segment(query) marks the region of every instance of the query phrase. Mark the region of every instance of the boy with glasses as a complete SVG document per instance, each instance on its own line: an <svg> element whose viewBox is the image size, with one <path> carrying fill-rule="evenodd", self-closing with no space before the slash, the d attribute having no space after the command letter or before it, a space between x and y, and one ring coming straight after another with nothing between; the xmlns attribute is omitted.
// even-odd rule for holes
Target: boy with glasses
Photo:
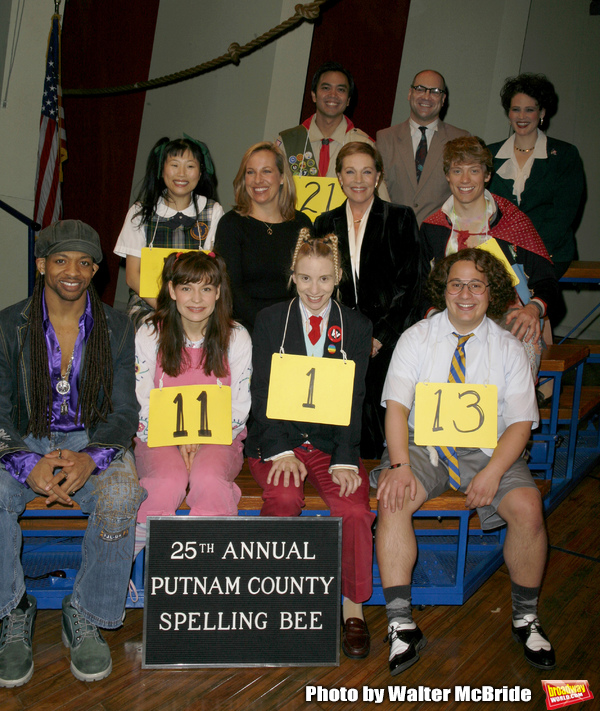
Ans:
<svg viewBox="0 0 600 711"><path fill-rule="evenodd" d="M484 531L507 524L504 555L512 583L512 635L523 647L526 660L535 667L550 671L555 665L555 653L537 618L537 602L546 559L547 545L541 497L522 455L530 433L539 420L532 376L519 341L495 323L514 296L510 277L501 262L486 251L469 248L437 262L427 284L430 299L439 312L404 332L395 349L382 394L382 405L386 407L386 448L379 468L371 473L371 484L377 486L378 510L376 550L388 617L389 667L392 675L398 674L416 662L427 641L411 617L411 579L418 551L411 517L427 501L452 488L465 494L465 507L476 509ZM449 382L497 386L497 411L480 412L497 420L497 445L493 448L449 446L431 447L414 444L416 384Z"/></svg>

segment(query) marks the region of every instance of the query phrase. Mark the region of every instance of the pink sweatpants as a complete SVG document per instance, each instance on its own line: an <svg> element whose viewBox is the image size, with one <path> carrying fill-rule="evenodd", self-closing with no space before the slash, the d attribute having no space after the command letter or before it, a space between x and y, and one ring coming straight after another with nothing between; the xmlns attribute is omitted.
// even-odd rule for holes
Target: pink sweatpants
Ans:
<svg viewBox="0 0 600 711"><path fill-rule="evenodd" d="M243 466L243 444L246 434L246 429L229 445L206 444L199 447L192 464L192 471L188 473L178 446L149 448L147 444L135 438L135 455L140 483L148 492L148 496L139 509L137 523L145 523L148 515L164 516L174 515L186 496L188 486L187 502L190 508L190 516L236 516L238 512L237 506L242 492L234 481Z"/></svg>

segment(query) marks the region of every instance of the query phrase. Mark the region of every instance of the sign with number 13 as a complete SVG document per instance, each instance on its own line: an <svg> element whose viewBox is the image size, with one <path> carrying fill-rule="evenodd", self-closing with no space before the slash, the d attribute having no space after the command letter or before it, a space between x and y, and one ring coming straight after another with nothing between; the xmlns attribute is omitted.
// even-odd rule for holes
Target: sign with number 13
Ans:
<svg viewBox="0 0 600 711"><path fill-rule="evenodd" d="M489 385L454 383L423 383L417 383L415 395L415 424L414 441L419 446L444 446L494 449L497 444L497 386Z"/></svg>

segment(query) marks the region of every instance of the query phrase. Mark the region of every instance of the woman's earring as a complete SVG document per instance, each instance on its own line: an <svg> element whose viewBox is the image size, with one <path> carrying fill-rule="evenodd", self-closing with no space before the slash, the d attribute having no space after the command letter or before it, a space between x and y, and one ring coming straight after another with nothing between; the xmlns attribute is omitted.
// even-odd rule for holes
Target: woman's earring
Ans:
<svg viewBox="0 0 600 711"><path fill-rule="evenodd" d="M544 118L542 117L541 116L539 124L541 128L543 126Z"/></svg>

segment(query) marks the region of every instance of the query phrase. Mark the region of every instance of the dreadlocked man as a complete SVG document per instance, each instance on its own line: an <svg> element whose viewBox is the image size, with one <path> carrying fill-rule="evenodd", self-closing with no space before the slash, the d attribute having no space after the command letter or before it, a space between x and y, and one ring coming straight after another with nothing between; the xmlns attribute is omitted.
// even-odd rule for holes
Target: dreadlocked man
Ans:
<svg viewBox="0 0 600 711"><path fill-rule="evenodd" d="M11 687L24 684L33 676L32 636L37 600L27 594L20 560L21 532L18 520L27 503L39 495L46 497L46 504L72 505L74 499L90 517L82 548L82 563L71 594L62 601L62 640L71 648L71 672L82 681L96 681L109 675L112 669L110 651L96 626L112 629L121 626L132 560L135 517L145 492L139 485L130 448L138 420L135 384L133 328L128 318L101 303L91 281L103 256L97 232L80 221L64 220L41 231L35 249L38 276L32 298L0 311L0 541L0 686Z"/></svg>

